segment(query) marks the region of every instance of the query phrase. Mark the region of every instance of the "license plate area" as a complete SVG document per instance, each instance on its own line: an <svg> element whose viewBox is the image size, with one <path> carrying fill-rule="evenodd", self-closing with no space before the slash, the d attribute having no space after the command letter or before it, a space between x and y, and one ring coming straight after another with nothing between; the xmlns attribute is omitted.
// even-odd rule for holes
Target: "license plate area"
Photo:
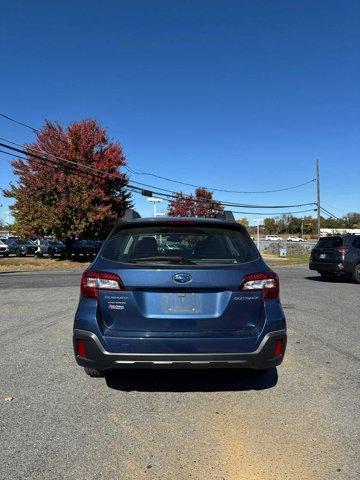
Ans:
<svg viewBox="0 0 360 480"><path fill-rule="evenodd" d="M192 314L196 313L200 311L199 296L195 293L167 293L165 301L166 305L166 309L169 313L178 314Z"/></svg>
<svg viewBox="0 0 360 480"><path fill-rule="evenodd" d="M326 257L327 257L325 253L321 253L320 255L319 253L319 259L326 259Z"/></svg>

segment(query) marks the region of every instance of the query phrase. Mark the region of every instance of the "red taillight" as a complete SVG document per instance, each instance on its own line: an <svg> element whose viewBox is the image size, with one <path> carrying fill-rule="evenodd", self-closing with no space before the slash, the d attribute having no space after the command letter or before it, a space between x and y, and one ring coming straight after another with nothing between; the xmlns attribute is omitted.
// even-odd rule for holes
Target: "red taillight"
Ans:
<svg viewBox="0 0 360 480"><path fill-rule="evenodd" d="M281 356L283 355L284 345L284 341L281 339L279 339L275 341L274 352L274 356L277 357Z"/></svg>
<svg viewBox="0 0 360 480"><path fill-rule="evenodd" d="M76 355L80 357L86 357L86 344L85 340L79 339L77 339L76 342Z"/></svg>
<svg viewBox="0 0 360 480"><path fill-rule="evenodd" d="M111 290L123 290L124 288L121 278L117 275L113 273L96 271L85 271L82 276L81 281L81 295L88 298L98 298L98 292L100 289Z"/></svg>
<svg viewBox="0 0 360 480"><path fill-rule="evenodd" d="M349 248L347 247L340 247L336 249L338 250L337 251L343 255L344 255L349 252Z"/></svg>
<svg viewBox="0 0 360 480"><path fill-rule="evenodd" d="M246 275L241 285L240 286L240 290L263 290L263 296L265 300L272 299L277 299L279 296L279 279L277 274L273 272L266 272L262 273L257 273Z"/></svg>

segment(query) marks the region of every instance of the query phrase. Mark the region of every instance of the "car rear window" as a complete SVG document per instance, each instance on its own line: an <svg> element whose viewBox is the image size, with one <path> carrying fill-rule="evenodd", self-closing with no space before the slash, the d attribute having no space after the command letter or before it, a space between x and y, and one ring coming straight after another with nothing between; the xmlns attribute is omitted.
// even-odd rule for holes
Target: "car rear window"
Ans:
<svg viewBox="0 0 360 480"><path fill-rule="evenodd" d="M238 264L254 260L259 256L257 249L248 236L240 230L227 228L200 226L171 225L171 226L154 225L135 228L125 228L116 232L105 244L101 255L107 259L123 263L144 264L173 264L196 265Z"/></svg>
<svg viewBox="0 0 360 480"><path fill-rule="evenodd" d="M340 247L343 245L343 241L342 237L323 237L325 238L320 238L316 246L316 248L335 248Z"/></svg>

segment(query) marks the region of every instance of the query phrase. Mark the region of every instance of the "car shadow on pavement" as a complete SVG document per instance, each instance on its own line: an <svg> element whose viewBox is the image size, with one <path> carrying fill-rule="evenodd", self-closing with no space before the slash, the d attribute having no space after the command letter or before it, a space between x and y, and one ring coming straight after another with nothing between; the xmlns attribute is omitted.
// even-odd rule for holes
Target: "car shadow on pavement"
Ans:
<svg viewBox="0 0 360 480"><path fill-rule="evenodd" d="M332 281L324 281L319 274L314 276L308 276L304 278L307 280L309 280L319 282L326 284L347 283L354 283L354 282L349 274L349 276L345 275L342 275L338 278Z"/></svg>
<svg viewBox="0 0 360 480"><path fill-rule="evenodd" d="M110 372L106 374L105 379L108 387L113 389L122 391L167 392L205 392L228 391L238 391L261 390L272 388L277 384L278 376L276 368L271 368L265 372L261 372L254 370L236 369L214 370L119 370Z"/></svg>

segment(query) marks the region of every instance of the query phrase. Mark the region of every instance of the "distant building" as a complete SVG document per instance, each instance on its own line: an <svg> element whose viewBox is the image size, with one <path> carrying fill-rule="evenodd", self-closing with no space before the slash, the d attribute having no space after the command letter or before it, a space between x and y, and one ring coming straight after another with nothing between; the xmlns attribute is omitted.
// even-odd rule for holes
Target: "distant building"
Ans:
<svg viewBox="0 0 360 480"><path fill-rule="evenodd" d="M320 235L321 237L325 236L334 235L342 235L347 234L347 233L360 235L360 229L346 228L321 228L320 231Z"/></svg>

